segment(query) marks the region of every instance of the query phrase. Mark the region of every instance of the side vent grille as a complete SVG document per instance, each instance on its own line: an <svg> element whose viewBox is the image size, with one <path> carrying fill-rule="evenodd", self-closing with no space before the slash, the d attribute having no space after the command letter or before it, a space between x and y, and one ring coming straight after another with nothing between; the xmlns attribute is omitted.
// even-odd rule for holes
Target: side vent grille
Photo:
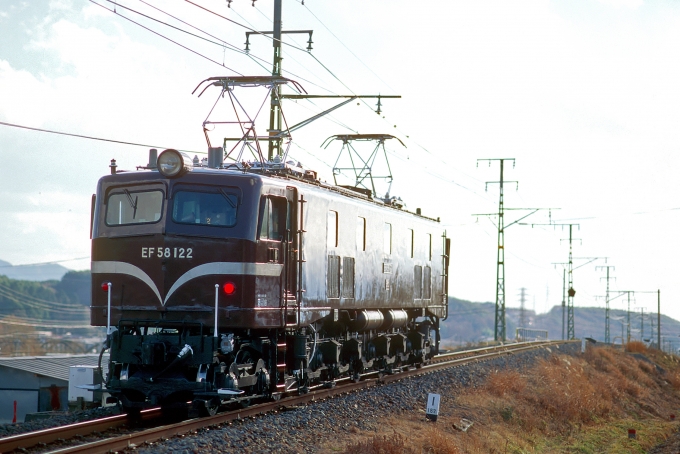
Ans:
<svg viewBox="0 0 680 454"><path fill-rule="evenodd" d="M422 288L423 282L422 277L422 266L418 265L415 265L414 270L414 299L422 299Z"/></svg>
<svg viewBox="0 0 680 454"><path fill-rule="evenodd" d="M328 257L327 289L327 298L340 298L340 256L330 255Z"/></svg>
<svg viewBox="0 0 680 454"><path fill-rule="evenodd" d="M431 286L432 288L431 279L431 266L424 266L423 287L423 299L431 299Z"/></svg>
<svg viewBox="0 0 680 454"><path fill-rule="evenodd" d="M342 298L355 298L355 287L354 283L355 271L355 259L352 257L343 257L342 280Z"/></svg>

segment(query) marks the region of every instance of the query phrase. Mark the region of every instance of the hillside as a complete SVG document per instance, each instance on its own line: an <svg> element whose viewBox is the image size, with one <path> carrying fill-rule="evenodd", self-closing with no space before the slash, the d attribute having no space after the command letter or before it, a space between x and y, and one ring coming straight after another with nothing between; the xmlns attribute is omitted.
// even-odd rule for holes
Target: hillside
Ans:
<svg viewBox="0 0 680 454"><path fill-rule="evenodd" d="M88 308L91 302L91 279L89 270L83 271L66 271L60 279L42 281L37 277L26 280L12 279L2 275L4 262L0 261L0 317L12 316L43 321L75 321L72 311L60 310L61 305L73 305ZM495 303L477 303L449 297L449 318L441 323L441 336L445 345L454 346L476 343L493 340L494 330ZM600 307L574 307L575 338L589 337L602 342L605 336L605 310ZM547 330L550 339L562 339L562 306L554 306L548 313L538 314L531 310L525 310L526 327L541 330ZM639 313L631 313L631 336L635 339L640 339L640 327L644 330L644 339L655 338L656 328L656 317L646 317L641 325ZM625 310L610 310L610 337L613 342L620 342L620 337L625 335ZM518 308L506 308L506 334L508 339L515 338L515 329L519 326L520 314ZM662 334L667 336L673 333L680 333L680 322L662 314ZM89 325L89 319L79 315L77 320ZM49 308L49 302L60 304Z"/></svg>
<svg viewBox="0 0 680 454"><path fill-rule="evenodd" d="M81 326L85 328L89 327L90 285L90 271L68 271L61 280L53 280L41 282L11 279L0 275L0 331L7 333L30 330L42 330L53 327L58 332Z"/></svg>
<svg viewBox="0 0 680 454"><path fill-rule="evenodd" d="M0 260L0 276L5 276L8 278L18 280L38 281L59 280L69 271L69 269L57 264L49 264L23 265L15 266L8 262Z"/></svg>
<svg viewBox="0 0 680 454"><path fill-rule="evenodd" d="M395 405L389 417L382 418L378 429L354 430L344 442L344 451L337 440L329 440L327 449L320 452L342 452L346 454L383 453L404 454L427 453L451 454L504 453L601 453L619 454L640 453L677 453L680 440L675 414L680 403L680 368L678 359L633 341L627 351L599 344L589 344L585 353L569 353L565 347L548 349L553 353L546 357L523 362L517 358L527 355L512 355L514 364L494 365L483 372L465 375L465 381L441 380L439 385L424 392L440 394L441 404L436 424L425 418L425 404L415 409ZM629 437L632 429L636 437ZM482 361L477 367L485 367Z"/></svg>
<svg viewBox="0 0 680 454"><path fill-rule="evenodd" d="M446 345L461 345L493 340L494 330L495 303L476 303L449 297L449 318L441 324L441 337ZM575 338L589 337L603 343L605 336L605 309L601 307L574 307L574 330ZM548 330L549 339L562 339L562 306L554 306L548 313L536 315L534 311L525 310L525 316L528 321L528 328ZM638 339L643 328L643 339L656 338L656 317L646 317L641 324L640 313L631 313L631 338ZM625 324L626 312L622 310L610 310L610 341L619 343L622 333L625 338ZM506 308L506 334L509 339L514 338L516 328L519 324L520 315L518 308ZM661 314L662 336L677 335L680 331L680 322Z"/></svg>

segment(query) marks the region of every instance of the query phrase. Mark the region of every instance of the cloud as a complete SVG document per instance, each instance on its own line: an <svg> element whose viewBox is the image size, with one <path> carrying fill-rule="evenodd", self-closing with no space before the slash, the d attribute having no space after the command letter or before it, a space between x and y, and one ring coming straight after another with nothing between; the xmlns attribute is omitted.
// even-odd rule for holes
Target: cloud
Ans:
<svg viewBox="0 0 680 454"><path fill-rule="evenodd" d="M10 122L26 122L41 125L47 113L39 108L49 96L49 87L26 70L15 70L6 60L0 60L0 99L4 99L0 106L0 116Z"/></svg>
<svg viewBox="0 0 680 454"><path fill-rule="evenodd" d="M644 5L644 0L596 0L600 3L617 9L629 9L634 10L639 8Z"/></svg>

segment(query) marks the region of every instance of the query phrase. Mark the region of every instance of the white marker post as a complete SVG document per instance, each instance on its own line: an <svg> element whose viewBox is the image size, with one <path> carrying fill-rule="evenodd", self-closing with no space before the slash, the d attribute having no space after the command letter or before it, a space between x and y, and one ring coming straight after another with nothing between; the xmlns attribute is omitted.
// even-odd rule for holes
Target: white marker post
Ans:
<svg viewBox="0 0 680 454"><path fill-rule="evenodd" d="M436 422L438 415L439 411L440 399L440 394L433 394L428 394L427 407L426 414L427 418L434 422Z"/></svg>

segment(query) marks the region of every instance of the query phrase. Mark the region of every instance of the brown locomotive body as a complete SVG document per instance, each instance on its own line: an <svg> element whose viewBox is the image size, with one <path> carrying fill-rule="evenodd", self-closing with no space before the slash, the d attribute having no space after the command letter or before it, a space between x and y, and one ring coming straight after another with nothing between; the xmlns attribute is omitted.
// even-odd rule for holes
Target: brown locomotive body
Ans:
<svg viewBox="0 0 680 454"><path fill-rule="evenodd" d="M358 379L363 372L373 370L391 372L402 366L423 364L438 351L438 327L447 310L448 238L437 221L385 204L359 192L320 183L310 174L281 166L277 169L251 171L188 165L174 176L162 171L161 158L187 159L172 149L159 156L159 169L120 172L101 178L93 204L92 267L92 325L109 327L110 364L105 374L107 391L130 411L153 405L171 407L192 401L202 410L212 412L228 401L247 401L256 397L271 397L330 384L344 375Z"/></svg>

